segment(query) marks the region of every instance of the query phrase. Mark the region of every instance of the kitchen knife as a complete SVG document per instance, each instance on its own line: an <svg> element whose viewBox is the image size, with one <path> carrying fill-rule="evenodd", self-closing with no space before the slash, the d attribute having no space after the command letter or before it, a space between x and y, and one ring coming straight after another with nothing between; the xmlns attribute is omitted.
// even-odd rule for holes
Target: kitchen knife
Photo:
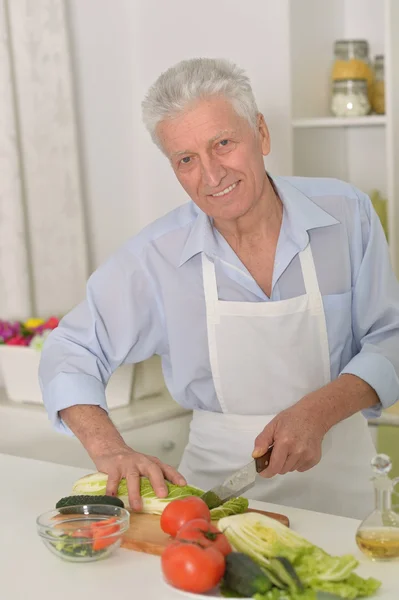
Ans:
<svg viewBox="0 0 399 600"><path fill-rule="evenodd" d="M210 508L214 508L224 503L228 500L239 496L250 488L255 484L256 474L262 472L269 464L273 446L272 444L263 456L255 459L237 471L233 473L221 483L206 492L201 496L207 503Z"/></svg>

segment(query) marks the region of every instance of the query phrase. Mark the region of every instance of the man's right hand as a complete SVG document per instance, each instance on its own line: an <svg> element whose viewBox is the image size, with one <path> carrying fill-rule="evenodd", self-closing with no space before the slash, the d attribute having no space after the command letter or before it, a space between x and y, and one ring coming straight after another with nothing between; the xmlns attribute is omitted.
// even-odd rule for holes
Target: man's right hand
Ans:
<svg viewBox="0 0 399 600"><path fill-rule="evenodd" d="M127 446L123 446L116 452L104 454L100 456L91 456L94 462L98 471L108 474L108 479L106 491L106 495L116 495L119 483L122 478L126 478L127 482L129 503L131 508L138 511L142 509L142 503L140 493L140 476L148 477L156 495L161 498L167 496L168 492L165 479L177 485L186 485L186 480L172 467L162 462L158 458L137 452Z"/></svg>
<svg viewBox="0 0 399 600"><path fill-rule="evenodd" d="M125 444L124 440L105 411L97 405L75 405L60 411L60 415L66 424L81 442L96 466L97 470L108 475L106 494L116 495L119 482L122 478L126 478L127 482L129 503L132 510L140 510L142 506L140 491L140 476L147 476L158 498L167 496L166 479L173 483L181 486L186 485L185 479L172 467L161 462L158 458L137 452Z"/></svg>

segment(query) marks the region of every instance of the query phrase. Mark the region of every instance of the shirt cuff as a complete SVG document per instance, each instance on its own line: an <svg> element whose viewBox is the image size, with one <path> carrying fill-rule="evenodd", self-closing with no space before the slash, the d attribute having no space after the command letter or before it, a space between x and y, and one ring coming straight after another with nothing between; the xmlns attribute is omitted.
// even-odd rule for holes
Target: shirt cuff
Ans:
<svg viewBox="0 0 399 600"><path fill-rule="evenodd" d="M357 376L362 379L371 386L379 397L380 403L368 409L362 411L367 418L380 416L382 409L390 407L398 400L399 394L399 380L395 370L391 362L384 356L380 354L362 351L351 359L351 360L342 371L341 374L351 374Z"/></svg>
<svg viewBox="0 0 399 600"><path fill-rule="evenodd" d="M76 405L98 405L108 413L104 385L97 379L93 376L79 373L60 373L47 385L43 391L43 401L51 423L56 430L62 433L73 436L74 434L59 416L59 411L66 408Z"/></svg>

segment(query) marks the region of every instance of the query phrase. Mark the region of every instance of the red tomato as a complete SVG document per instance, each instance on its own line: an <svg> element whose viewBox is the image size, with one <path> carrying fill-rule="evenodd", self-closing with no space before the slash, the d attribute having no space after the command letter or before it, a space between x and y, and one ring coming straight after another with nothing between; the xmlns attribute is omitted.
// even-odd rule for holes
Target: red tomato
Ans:
<svg viewBox="0 0 399 600"><path fill-rule="evenodd" d="M98 551L103 549L111 545L120 537L117 535L114 536L110 534L117 533L120 531L120 526L115 522L117 521L116 517L111 517L109 519L92 523L91 526L91 531L93 539L92 547L94 551Z"/></svg>
<svg viewBox="0 0 399 600"><path fill-rule="evenodd" d="M201 498L193 496L174 500L167 505L161 516L160 524L163 531L168 534L174 537L182 526L191 520L199 518L204 519L209 522L211 521L210 511L207 505Z"/></svg>
<svg viewBox="0 0 399 600"><path fill-rule="evenodd" d="M204 547L213 547L220 551L225 556L232 552L232 548L227 538L223 533L219 531L217 527L203 519L195 519L185 524L177 533L176 538L179 541L183 541L197 543Z"/></svg>
<svg viewBox="0 0 399 600"><path fill-rule="evenodd" d="M101 528L108 525L116 523L117 519L116 517L110 517L110 518L103 520L96 521L92 523L91 522L90 528L93 529Z"/></svg>
<svg viewBox="0 0 399 600"><path fill-rule="evenodd" d="M110 535L120 531L119 525L110 525L103 528L99 528L92 530L93 538L92 548L95 551L101 550L113 544L119 539L120 535Z"/></svg>
<svg viewBox="0 0 399 600"><path fill-rule="evenodd" d="M204 548L196 544L186 543L181 543L174 541L165 549L161 557L162 571L167 582L171 585L179 589L190 592L199 593L204 593L209 591L219 583L224 574L225 568L225 562L224 557L219 551L212 547Z"/></svg>

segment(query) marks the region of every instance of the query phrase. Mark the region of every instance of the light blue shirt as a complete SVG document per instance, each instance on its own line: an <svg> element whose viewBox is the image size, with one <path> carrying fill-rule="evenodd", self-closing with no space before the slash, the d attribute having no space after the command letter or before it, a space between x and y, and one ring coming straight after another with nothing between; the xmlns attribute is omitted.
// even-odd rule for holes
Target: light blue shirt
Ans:
<svg viewBox="0 0 399 600"><path fill-rule="evenodd" d="M271 298L267 297L208 217L191 202L178 208L151 224L125 244L90 276L86 299L61 320L60 326L50 334L43 349L39 374L45 405L52 423L60 430L70 432L58 415L58 410L78 404L97 404L106 410L105 386L113 371L121 364L141 362L155 354L161 355L165 381L173 398L184 408L221 412L210 370L201 261L201 251L215 262L219 299L227 301L268 302L291 298L305 293L298 254L310 240L326 316L332 380L342 373L351 373L368 382L378 394L381 404L366 412L367 416L379 414L381 406L388 407L399 398L399 285L391 267L387 243L379 220L367 195L340 180L291 177L272 177L283 204L283 219L275 259Z"/></svg>

